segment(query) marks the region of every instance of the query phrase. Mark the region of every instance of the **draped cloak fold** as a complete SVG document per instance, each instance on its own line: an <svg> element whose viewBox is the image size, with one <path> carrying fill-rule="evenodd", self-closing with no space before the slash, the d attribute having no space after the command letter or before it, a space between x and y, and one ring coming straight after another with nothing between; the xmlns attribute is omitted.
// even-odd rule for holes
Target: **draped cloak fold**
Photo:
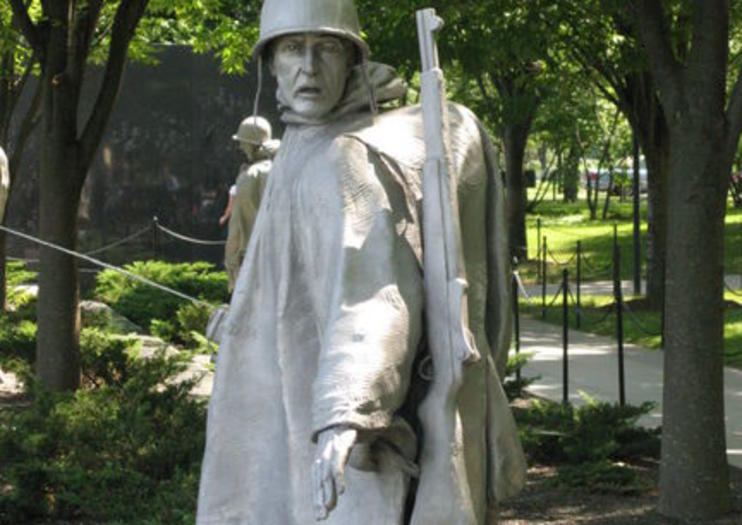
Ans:
<svg viewBox="0 0 742 525"><path fill-rule="evenodd" d="M270 175L236 286L220 351L208 416L207 439L199 495L197 525L307 525L314 523L310 471L317 433L336 425L352 426L361 432L346 471L347 489L325 523L332 525L348 524L395 525L409 523L405 510L418 447L419 426L414 417L415 405L427 386L418 366L424 347L420 194L424 145L419 105L374 116L367 112L344 111L323 124L289 122ZM450 111L452 161L459 192L463 248L467 275L470 327L484 359L467 367L458 401L463 428L462 443L475 516L479 525L495 524L494 502L518 491L524 480L524 462L511 414L495 368L509 344L509 279L502 184L488 137L474 116L465 108L451 104ZM372 69L371 80L378 83L379 71ZM376 85L377 98L385 92L383 85ZM346 99L352 99L351 80Z"/></svg>

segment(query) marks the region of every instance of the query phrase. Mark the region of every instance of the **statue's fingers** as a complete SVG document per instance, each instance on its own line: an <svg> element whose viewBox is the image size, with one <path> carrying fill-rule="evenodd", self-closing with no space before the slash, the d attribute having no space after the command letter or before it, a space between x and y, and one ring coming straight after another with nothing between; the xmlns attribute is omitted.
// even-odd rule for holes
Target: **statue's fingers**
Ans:
<svg viewBox="0 0 742 525"><path fill-rule="evenodd" d="M333 472L332 472L335 483L335 487L338 494L343 494L345 490L346 486L345 481L345 465L347 461L347 454L339 454L337 458L333 462Z"/></svg>
<svg viewBox="0 0 742 525"><path fill-rule="evenodd" d="M324 502L324 485L321 478L322 474L322 461L318 458L312 465L312 472L313 504L316 521L325 520L327 516L327 511Z"/></svg>
<svg viewBox="0 0 742 525"><path fill-rule="evenodd" d="M328 511L333 509L336 501L335 486L333 473L332 460L323 462L322 474L323 496L323 505Z"/></svg>

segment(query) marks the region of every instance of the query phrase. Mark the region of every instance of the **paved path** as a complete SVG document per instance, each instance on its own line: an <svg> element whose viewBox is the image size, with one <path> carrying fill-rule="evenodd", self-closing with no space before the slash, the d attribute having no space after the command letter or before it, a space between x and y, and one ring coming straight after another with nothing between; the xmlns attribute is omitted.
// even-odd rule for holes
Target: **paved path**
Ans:
<svg viewBox="0 0 742 525"><path fill-rule="evenodd" d="M617 402L619 398L617 344L611 338L570 330L569 335L569 399L578 404L583 402L578 392L582 391L599 400ZM534 394L556 401L562 401L562 326L550 325L526 316L521 316L521 351L534 354L532 358L523 370L523 377L541 377L528 388ZM646 350L633 345L625 345L626 401L631 404L639 404L644 401L653 401L657 403L656 409L639 422L647 426L661 425L662 413L661 407L663 378L662 367L663 353L659 350ZM731 464L742 468L742 371L726 367L724 375L725 381L725 399L728 457Z"/></svg>
<svg viewBox="0 0 742 525"><path fill-rule="evenodd" d="M602 281L591 281L581 283L581 293L584 295L613 295L613 281L609 280ZM733 274L725 276L725 282L727 290L733 290L742 293L742 275ZM531 298L541 297L542 292L542 284L529 284L524 286L527 293ZM551 300L561 288L561 282L559 283L548 283L546 289L547 301ZM622 292L626 296L634 294L634 285L632 280L622 280ZM646 292L646 281L642 280L641 285L642 293ZM575 290L575 284L573 280L570 280L570 286L573 291ZM574 280L574 274L569 277ZM740 299L742 302L742 295L740 295Z"/></svg>

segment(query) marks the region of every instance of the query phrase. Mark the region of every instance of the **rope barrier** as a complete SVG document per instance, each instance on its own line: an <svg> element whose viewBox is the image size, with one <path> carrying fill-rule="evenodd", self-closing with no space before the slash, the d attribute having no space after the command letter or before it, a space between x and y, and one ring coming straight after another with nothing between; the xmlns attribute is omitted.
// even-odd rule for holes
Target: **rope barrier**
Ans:
<svg viewBox="0 0 742 525"><path fill-rule="evenodd" d="M578 306L576 298L573 293L571 287L568 286L567 290L569 298L570 298L572 305L576 307Z"/></svg>
<svg viewBox="0 0 742 525"><path fill-rule="evenodd" d="M601 324L614 312L615 304L616 303L610 303L610 308L608 308L605 314L596 322L593 324ZM583 309L583 313L585 312Z"/></svg>
<svg viewBox="0 0 742 525"><path fill-rule="evenodd" d="M525 299L530 300L531 298L524 286L519 274L519 273L516 269L514 272L513 270L513 275L516 281L517 287L520 295L525 298Z"/></svg>
<svg viewBox="0 0 742 525"><path fill-rule="evenodd" d="M192 302L192 303L214 309L218 306L188 295L128 271L124 269L83 254L37 238L27 234L0 225L0 230L10 234L35 243L40 245L91 263L97 266L111 270L121 274L128 278L163 291L172 295Z"/></svg>
<svg viewBox="0 0 742 525"><path fill-rule="evenodd" d="M146 233L151 233L151 228L152 227L148 226L126 237L99 248L89 251L85 252L85 254L90 256L105 252L113 248L126 243Z"/></svg>
<svg viewBox="0 0 742 525"><path fill-rule="evenodd" d="M157 223L157 228L160 230L177 239L194 244L210 246L222 245L220 246L226 245L226 241L221 241L205 240L193 238L176 232Z"/></svg>
<svg viewBox="0 0 742 525"><path fill-rule="evenodd" d="M597 267L592 265L589 258L587 258L583 254L582 261L588 269L592 270L593 273L599 275L608 271L612 270L613 263L611 262L606 266L602 268Z"/></svg>
<svg viewBox="0 0 742 525"><path fill-rule="evenodd" d="M547 308L549 308L554 305L561 296L564 287L562 283L557 291L555 295L547 306Z"/></svg>
<svg viewBox="0 0 742 525"><path fill-rule="evenodd" d="M5 258L9 261L15 262L32 263L37 263L40 261L37 259L28 259L9 256Z"/></svg>
<svg viewBox="0 0 742 525"><path fill-rule="evenodd" d="M572 255L572 257L565 262L561 262L556 258L551 250L547 249L547 253L552 260L559 266L560 266L564 267L569 265L576 259L577 255L576 253Z"/></svg>
<svg viewBox="0 0 742 525"><path fill-rule="evenodd" d="M625 302L623 306L625 311L629 313L629 317L636 326L646 335L652 337L659 337L663 334L659 333L652 333L643 323L639 318L631 309Z"/></svg>

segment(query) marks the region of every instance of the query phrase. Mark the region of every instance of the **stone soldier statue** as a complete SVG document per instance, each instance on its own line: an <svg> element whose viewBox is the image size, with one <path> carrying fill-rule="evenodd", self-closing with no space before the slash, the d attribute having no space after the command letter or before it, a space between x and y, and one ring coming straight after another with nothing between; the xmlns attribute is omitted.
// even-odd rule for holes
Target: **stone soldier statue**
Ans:
<svg viewBox="0 0 742 525"><path fill-rule="evenodd" d="M242 262L255 220L260 201L275 154L281 142L272 138L271 124L264 118L257 116L246 117L240 124L237 133L232 137L239 145L247 160L240 168L239 174L230 192L230 203L225 214L228 225L228 234L225 249L225 266L227 270L229 291L232 292L240 266Z"/></svg>
<svg viewBox="0 0 742 525"><path fill-rule="evenodd" d="M433 443L436 433L417 416L430 391L430 371L424 321L426 309L422 267L424 253L421 229L421 175L426 157L420 106L379 113L375 109L404 96L405 86L391 67L368 62L369 48L361 37L353 0L265 0L261 16L260 37L253 54L268 63L278 85L277 97L286 131L274 162L232 298L210 402L197 515L197 525L306 525L320 519L332 524L402 525L494 525L496 500L515 494L523 484L525 464L513 420L495 368L509 348L509 273L502 188L492 147L482 126L466 108L449 105L451 160L460 205L461 249L468 281L468 326L481 358L466 365L458 394L447 401L458 422L452 442ZM428 486L426 497L416 498L426 475L419 450L447 455L456 467L453 505L450 485Z"/></svg>
<svg viewBox="0 0 742 525"><path fill-rule="evenodd" d="M4 218L9 193L10 181L10 176L7 156L1 146L0 149L0 222L1 224Z"/></svg>

